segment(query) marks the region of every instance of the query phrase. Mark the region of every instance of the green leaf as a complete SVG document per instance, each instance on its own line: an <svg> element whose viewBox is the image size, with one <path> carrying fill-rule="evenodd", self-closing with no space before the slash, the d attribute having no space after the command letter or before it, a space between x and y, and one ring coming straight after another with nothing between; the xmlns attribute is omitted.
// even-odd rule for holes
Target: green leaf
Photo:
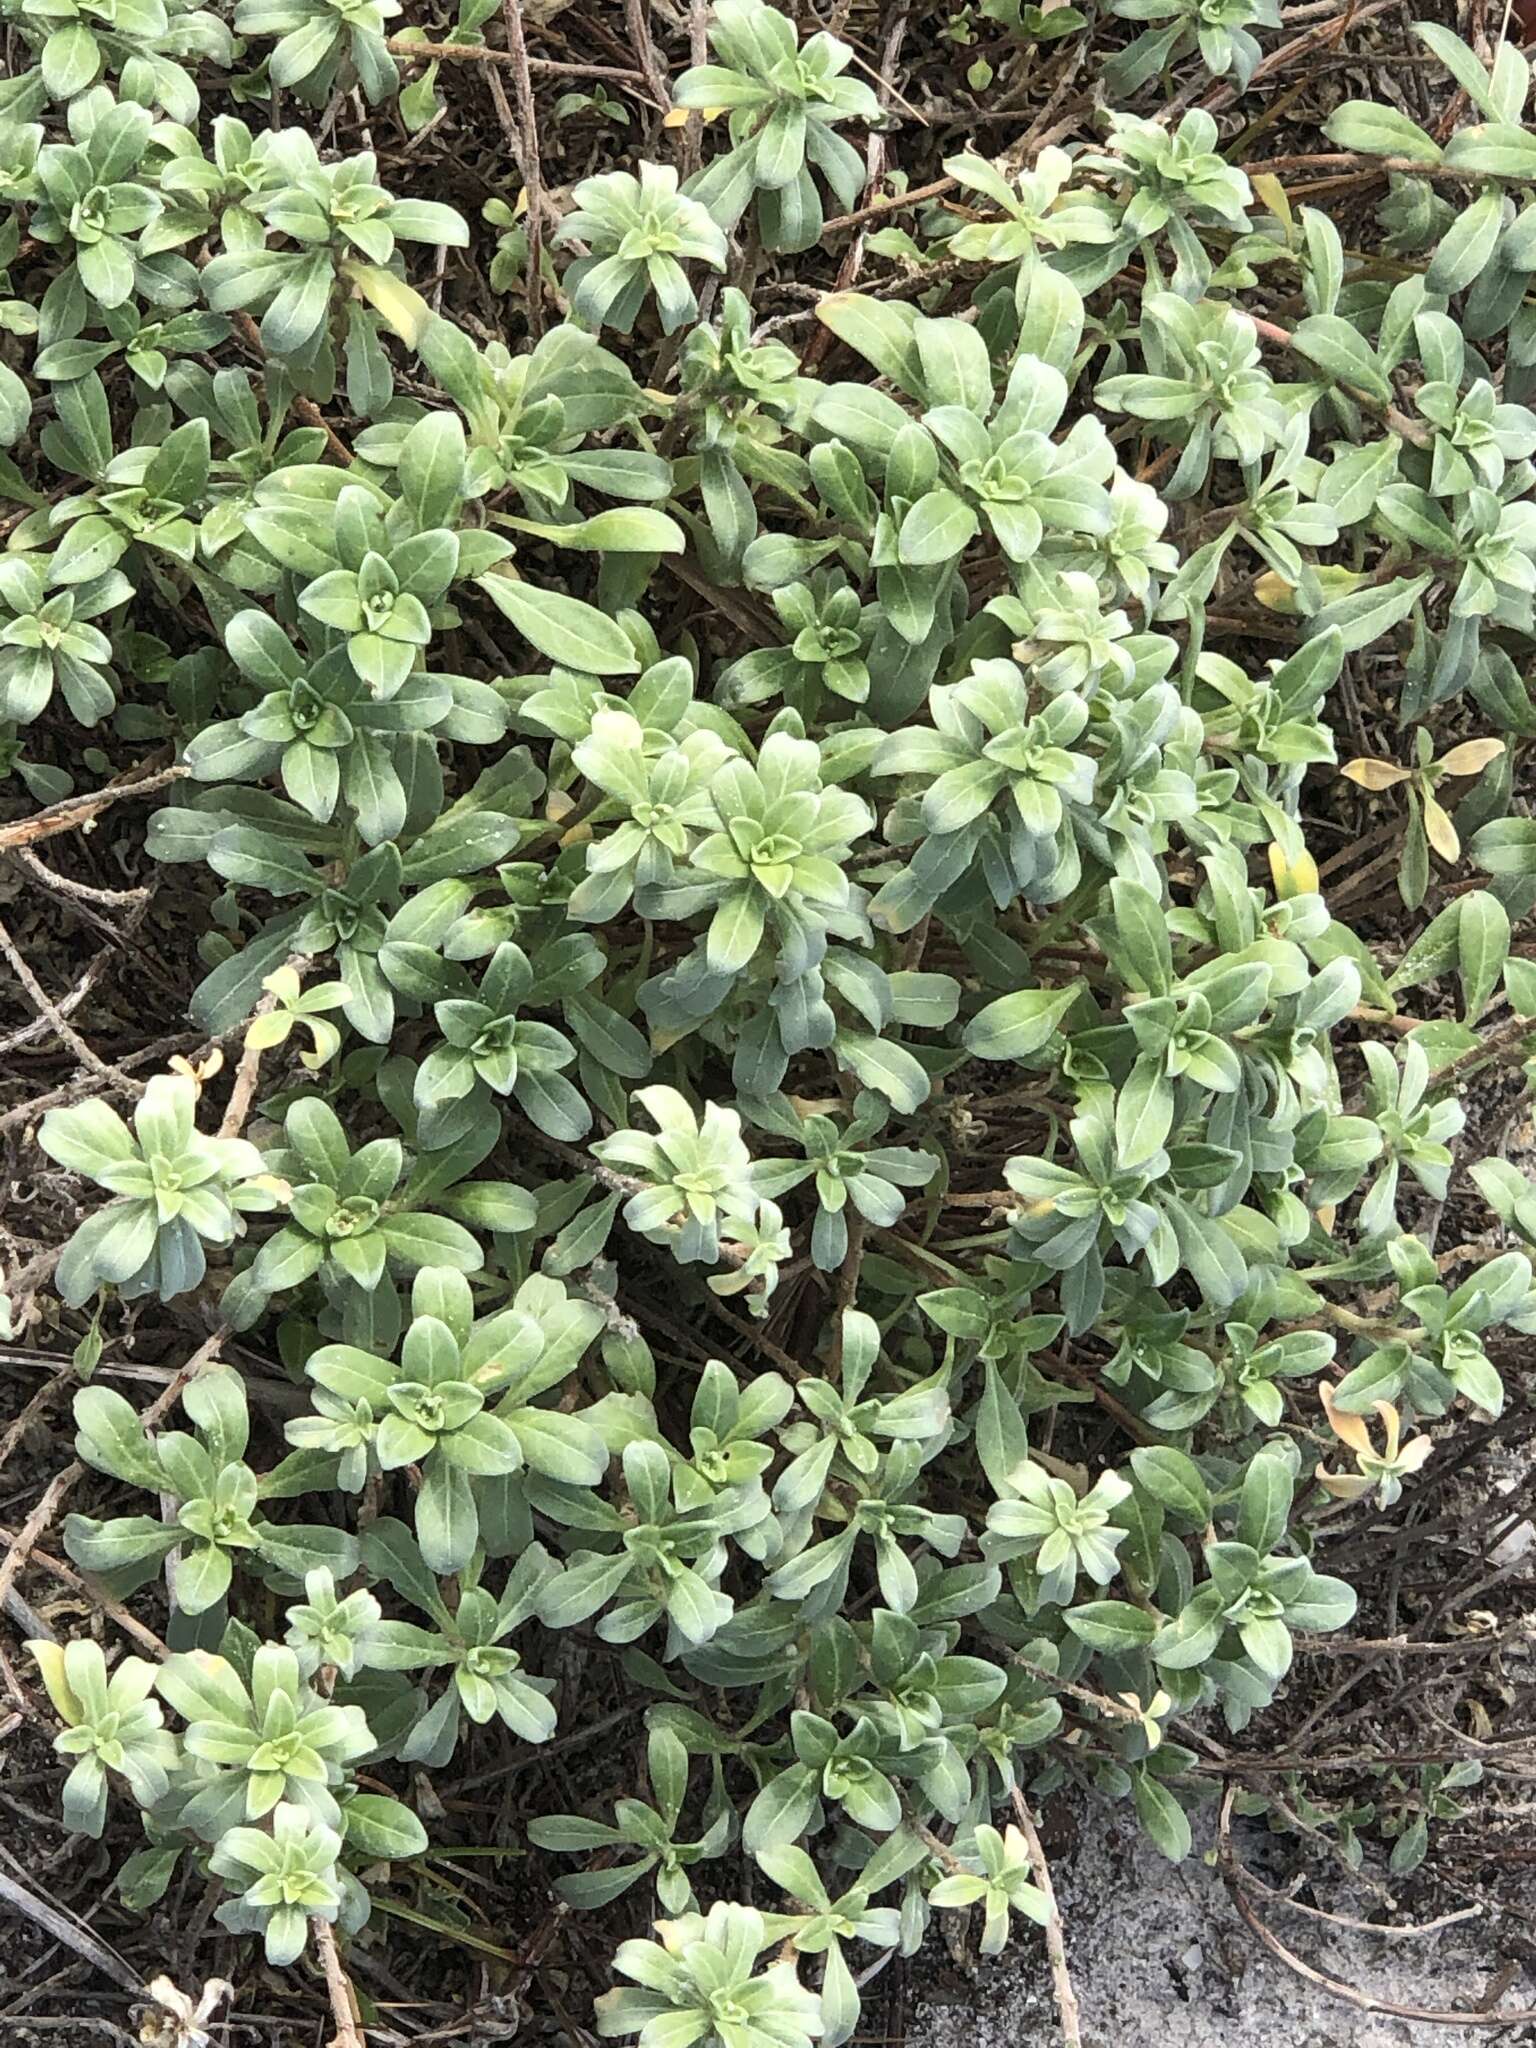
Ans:
<svg viewBox="0 0 1536 2048"><path fill-rule="evenodd" d="M912 327L922 374L923 395L928 406L959 406L984 419L990 410L993 402L993 377L987 346L976 326L957 318L917 318Z"/></svg>
<svg viewBox="0 0 1536 2048"><path fill-rule="evenodd" d="M344 1833L347 1844L367 1860L384 1859L397 1860L424 1854L428 1847L428 1837L425 1829L415 1814L398 1800L378 1794L356 1793L346 1803L344 1810Z"/></svg>
<svg viewBox="0 0 1536 2048"><path fill-rule="evenodd" d="M1460 914L1456 934L1458 975L1462 986L1464 1019L1469 1024L1474 1024L1487 1004L1509 959L1511 927L1508 913L1498 899L1484 891L1473 891L1460 900Z"/></svg>
<svg viewBox="0 0 1536 2048"><path fill-rule="evenodd" d="M1455 217L1441 239L1426 274L1426 285L1431 292L1453 294L1472 284L1489 262L1501 231L1503 198L1497 191L1488 191Z"/></svg>
<svg viewBox="0 0 1536 2048"><path fill-rule="evenodd" d="M439 1454L428 1461L415 1505L415 1528L424 1561L436 1574L448 1574L459 1570L468 1563L478 1535L478 1521L468 1475Z"/></svg>
<svg viewBox="0 0 1536 2048"><path fill-rule="evenodd" d="M957 557L979 529L979 519L973 508L951 490L941 488L930 491L913 503L902 524L898 545L902 563L920 567L934 566Z"/></svg>
<svg viewBox="0 0 1536 2048"><path fill-rule="evenodd" d="M1128 1169L1146 1164L1158 1154L1170 1132L1174 1113L1174 1091L1163 1071L1162 1054L1143 1054L1138 1058L1117 1098L1115 1122L1116 1147L1121 1166Z"/></svg>
<svg viewBox="0 0 1536 2048"><path fill-rule="evenodd" d="M477 1242L465 1228L446 1217L421 1213L401 1213L384 1217L378 1227L391 1256L408 1269L432 1265L448 1266L465 1273L478 1271L485 1261Z"/></svg>
<svg viewBox="0 0 1536 2048"><path fill-rule="evenodd" d="M1395 107L1372 101L1349 101L1336 108L1324 125L1323 132L1340 150L1407 159L1431 165L1440 162L1441 151L1426 132Z"/></svg>
<svg viewBox="0 0 1536 2048"><path fill-rule="evenodd" d="M449 526L455 517L464 493L466 462L465 436L462 422L456 414L444 411L426 414L409 428L400 444L397 474L403 496L414 511L419 527L429 529Z"/></svg>
<svg viewBox="0 0 1536 2048"><path fill-rule="evenodd" d="M1475 834L1467 850L1471 859L1486 872L1498 878L1512 878L1536 873L1536 820L1513 817L1495 820L1484 826Z"/></svg>
<svg viewBox="0 0 1536 2048"><path fill-rule="evenodd" d="M579 1553L569 1561L561 1572L540 1589L537 1612L540 1620L552 1630L574 1626L598 1612L628 1577L632 1564L626 1552L613 1557Z"/></svg>
<svg viewBox="0 0 1536 2048"><path fill-rule="evenodd" d="M579 600L500 574L486 574L476 582L537 652L562 666L596 676L625 675L638 672L640 664L627 637L611 618Z"/></svg>
<svg viewBox="0 0 1536 2048"><path fill-rule="evenodd" d="M1366 393L1384 404L1392 401L1393 386L1358 328L1338 315L1312 315L1299 323L1292 334L1296 349L1332 377Z"/></svg>
<svg viewBox="0 0 1536 2048"><path fill-rule="evenodd" d="M185 1552L175 1566L174 1587L176 1605L184 1614L193 1615L204 1612L225 1596L232 1582L232 1560L227 1552L210 1543L194 1546Z"/></svg>
<svg viewBox="0 0 1536 2048"><path fill-rule="evenodd" d="M1016 1399L1006 1386L994 1361L985 1360L983 1392L978 1406L975 1429L977 1455L988 1481L999 1495L1004 1495L1011 1475L1027 1458L1029 1449L1027 1430Z"/></svg>
<svg viewBox="0 0 1536 2048"><path fill-rule="evenodd" d="M70 100L93 83L101 66L101 53L94 37L84 22L71 22L51 30L44 41L41 60L42 79L49 96L56 100Z"/></svg>
<svg viewBox="0 0 1536 2048"><path fill-rule="evenodd" d="M1072 1632L1092 1649L1112 1654L1123 1655L1148 1646L1159 1629L1156 1617L1139 1607L1120 1601L1101 1600L1083 1602L1065 1611L1064 1618Z"/></svg>
<svg viewBox="0 0 1536 2048"><path fill-rule="evenodd" d="M856 293L831 293L819 299L815 309L817 319L847 345L865 357L880 376L885 377L912 396L923 396L923 367L915 336L918 320L915 310L902 303L878 300Z"/></svg>
<svg viewBox="0 0 1536 2048"><path fill-rule="evenodd" d="M648 506L614 507L588 518L565 525L544 524L519 519L517 530L530 532L563 547L599 553L682 554L687 547L683 529L669 516Z"/></svg>
<svg viewBox="0 0 1536 2048"><path fill-rule="evenodd" d="M1178 1801L1165 1785L1144 1769L1132 1774L1132 1796L1138 1819L1155 1845L1168 1860L1178 1863L1189 1855L1192 1844L1192 1836L1189 1821Z"/></svg>
<svg viewBox="0 0 1536 2048"><path fill-rule="evenodd" d="M1208 1488L1197 1466L1185 1453L1169 1446L1142 1446L1131 1450L1130 1461L1135 1479L1163 1506L1200 1527L1210 1524L1211 1504Z"/></svg>
<svg viewBox="0 0 1536 2048"><path fill-rule="evenodd" d="M771 1778L754 1798L743 1820L742 1846L750 1853L794 1843L806 1831L818 1802L817 1773L808 1765L793 1765Z"/></svg>
<svg viewBox="0 0 1536 2048"><path fill-rule="evenodd" d="M1175 1230L1180 1256L1200 1290L1218 1307L1228 1307L1239 1298L1247 1283L1247 1268L1235 1242L1222 1220L1205 1214L1184 1202L1165 1197L1165 1205Z"/></svg>
<svg viewBox="0 0 1536 2048"><path fill-rule="evenodd" d="M1512 956L1505 961L1504 980L1511 1007L1515 1015L1522 1018L1536 1017L1536 962L1522 957Z"/></svg>
<svg viewBox="0 0 1536 2048"><path fill-rule="evenodd" d="M1172 1670L1193 1669L1206 1661L1216 1650L1222 1632L1223 1598L1219 1588L1209 1585L1196 1594L1159 1630L1150 1647L1153 1658L1162 1667Z"/></svg>
<svg viewBox="0 0 1536 2048"><path fill-rule="evenodd" d="M161 1467L135 1411L121 1395L108 1388L93 1385L75 1395L74 1414L77 1428L76 1452L83 1462L133 1485L158 1493L164 1484Z"/></svg>
<svg viewBox="0 0 1536 2048"><path fill-rule="evenodd" d="M1431 51L1478 107L1492 116L1499 112L1492 95L1492 81L1484 64L1453 31L1440 23L1420 21L1413 23L1413 32Z"/></svg>
<svg viewBox="0 0 1536 2048"><path fill-rule="evenodd" d="M1521 127L1504 123L1462 127L1452 138L1445 151L1445 162L1449 168L1484 176L1499 176L1528 181L1536 177L1536 139Z"/></svg>
<svg viewBox="0 0 1536 2048"><path fill-rule="evenodd" d="M1426 574L1410 578L1397 578L1350 593L1327 604L1308 622L1309 635L1337 628L1341 634L1344 653L1357 652L1373 644L1409 615L1432 578Z"/></svg>
<svg viewBox="0 0 1536 2048"><path fill-rule="evenodd" d="M1124 965L1134 986L1154 996L1166 995L1172 985L1172 956L1166 910L1159 900L1140 882L1118 875L1110 883L1116 939L1124 951Z"/></svg>
<svg viewBox="0 0 1536 2048"><path fill-rule="evenodd" d="M1236 1531L1238 1539L1263 1556L1272 1550L1285 1532L1294 1492L1294 1483L1290 1467L1279 1454L1262 1451L1249 1462L1240 1491Z"/></svg>

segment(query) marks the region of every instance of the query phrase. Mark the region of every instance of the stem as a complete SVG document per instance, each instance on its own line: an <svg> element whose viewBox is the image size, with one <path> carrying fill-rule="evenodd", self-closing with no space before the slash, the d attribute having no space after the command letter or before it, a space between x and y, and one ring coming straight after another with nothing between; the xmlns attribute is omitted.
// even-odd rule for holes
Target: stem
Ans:
<svg viewBox="0 0 1536 2048"><path fill-rule="evenodd" d="M259 1077L262 1048L247 1038L239 1061L227 1106L218 1134L222 1138L239 1137L249 1117ZM278 996L269 989L257 1003L244 1029L257 1017L269 1014L276 1007ZM288 956L285 966L300 974L309 963L309 956L296 952Z"/></svg>
<svg viewBox="0 0 1536 2048"><path fill-rule="evenodd" d="M0 826L0 851L34 844L40 840L71 830L89 828L101 811L123 798L148 795L189 774L187 766L176 764L158 771L109 784L106 788L89 794L71 797L21 820Z"/></svg>
<svg viewBox="0 0 1536 2048"><path fill-rule="evenodd" d="M1379 400L1356 386L1337 380L1341 389L1357 402L1380 417L1390 430L1417 447L1429 447L1433 438L1428 429L1402 413L1390 403ZM1271 321L1249 315L1259 335L1277 345L1297 351L1295 335Z"/></svg>
<svg viewBox="0 0 1536 2048"><path fill-rule="evenodd" d="M365 2048L364 2036L358 2025L353 1990L337 1951L333 1925L316 1914L311 1919L311 1925L324 1974L336 2029L330 2048Z"/></svg>
<svg viewBox="0 0 1536 2048"><path fill-rule="evenodd" d="M514 66L517 60L513 52L485 45L448 43L432 44L410 34L401 34L387 39L387 47L393 54L425 64L440 60ZM643 74L629 68L589 63L579 63L529 56L526 60L529 72L586 79L608 79L635 85L645 85Z"/></svg>
<svg viewBox="0 0 1536 2048"><path fill-rule="evenodd" d="M1065 1953L1061 1916L1048 1863L1036 1825L1020 1790L1016 1786L1012 1793L1012 1802L1019 1827L1024 1836L1036 1883L1046 1900L1049 1910L1044 1929L1053 1987L1065 2048L1082 2048L1080 2012Z"/></svg>

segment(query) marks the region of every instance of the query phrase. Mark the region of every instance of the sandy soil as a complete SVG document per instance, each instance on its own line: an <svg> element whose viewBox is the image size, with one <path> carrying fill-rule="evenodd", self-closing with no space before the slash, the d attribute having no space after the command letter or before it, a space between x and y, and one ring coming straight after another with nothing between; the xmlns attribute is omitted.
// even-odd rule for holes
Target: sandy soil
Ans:
<svg viewBox="0 0 1536 2048"><path fill-rule="evenodd" d="M1304 1981L1263 1949L1240 1921L1212 1864L1197 1853L1177 1868L1165 1862L1126 1819L1102 1811L1084 1817L1076 1848L1057 1863L1055 1878L1063 1912L1070 1965L1081 2005L1084 2048L1430 2048L1471 2048L1474 2042L1533 2048L1536 2027L1444 2026L1365 2014ZM1343 1931L1283 1908L1270 1907L1278 1934L1312 1966L1393 2002L1447 2011L1474 2008L1508 1961L1519 1969L1500 2002L1508 2010L1536 2005L1536 1970L1521 1964L1511 1930L1481 1917L1414 1940ZM1061 2039L1042 1939L1026 1934L1006 1957L980 1967L968 1987L962 1977L919 1996L907 2048L1058 2048ZM1239 1840L1243 1861L1270 1884L1282 1885L1296 1867L1293 1848L1250 1823ZM1366 1917L1369 1898L1304 1896L1334 1912Z"/></svg>

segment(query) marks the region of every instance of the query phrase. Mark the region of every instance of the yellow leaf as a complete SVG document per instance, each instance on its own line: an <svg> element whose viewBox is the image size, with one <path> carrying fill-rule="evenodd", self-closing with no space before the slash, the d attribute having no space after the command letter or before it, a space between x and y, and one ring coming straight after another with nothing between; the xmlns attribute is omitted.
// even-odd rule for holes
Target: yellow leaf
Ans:
<svg viewBox="0 0 1536 2048"><path fill-rule="evenodd" d="M1346 1474L1331 1474L1321 1463L1315 1469L1315 1478L1331 1496L1342 1501L1358 1500L1371 1490L1372 1482L1367 1478Z"/></svg>
<svg viewBox="0 0 1536 2048"><path fill-rule="evenodd" d="M1437 773L1459 777L1476 775L1505 752L1505 742L1498 738L1485 738L1463 742L1452 748L1435 764Z"/></svg>
<svg viewBox="0 0 1536 2048"><path fill-rule="evenodd" d="M697 1939L693 1926L688 1922L677 1920L657 1920L653 1924L654 1931L660 1939L661 1945L672 1955L680 1955L690 1940Z"/></svg>
<svg viewBox="0 0 1536 2048"><path fill-rule="evenodd" d="M263 979L261 986L281 1003L291 1003L297 999L301 986L297 970L290 965L285 964Z"/></svg>
<svg viewBox="0 0 1536 2048"><path fill-rule="evenodd" d="M1410 779L1410 771L1398 765L1373 757L1358 757L1345 764L1340 771L1343 777L1370 791L1383 791Z"/></svg>
<svg viewBox="0 0 1536 2048"><path fill-rule="evenodd" d="M1253 593L1258 601L1268 609L1291 617L1298 614L1294 586L1276 571L1270 570L1260 575L1253 584ZM1315 573L1325 602L1346 595L1356 588L1362 580L1359 573L1335 566L1323 565Z"/></svg>
<svg viewBox="0 0 1536 2048"><path fill-rule="evenodd" d="M245 1041L246 1047L261 1051L271 1049L283 1043L292 1027L293 1020L290 1014L275 1010L253 1018L246 1031Z"/></svg>
<svg viewBox="0 0 1536 2048"><path fill-rule="evenodd" d="M1295 587L1277 571L1269 570L1259 576L1253 586L1253 594L1260 604L1271 610L1288 613L1295 612Z"/></svg>
<svg viewBox="0 0 1536 2048"><path fill-rule="evenodd" d="M83 1708L66 1679L64 1647L59 1644L39 1639L27 1641L26 1647L32 1655L49 1696L62 1719L73 1726L83 1718Z"/></svg>
<svg viewBox="0 0 1536 2048"><path fill-rule="evenodd" d="M1358 1454L1369 1454L1372 1448L1368 1428L1360 1416L1340 1411L1335 1404L1333 1387L1324 1380L1319 1386L1319 1396L1327 1417L1329 1426L1335 1436Z"/></svg>
<svg viewBox="0 0 1536 2048"><path fill-rule="evenodd" d="M1300 895L1316 893L1321 885L1315 861L1303 845L1293 856L1278 842L1271 842L1268 851L1269 864L1277 898L1284 901Z"/></svg>
<svg viewBox="0 0 1536 2048"><path fill-rule="evenodd" d="M1272 173L1258 173L1252 175L1250 181L1254 190L1265 206L1289 231L1294 221L1290 203L1281 180Z"/></svg>
<svg viewBox="0 0 1536 2048"><path fill-rule="evenodd" d="M206 1082L218 1074L224 1066L224 1056L221 1048L215 1047L195 1065L181 1054L173 1055L168 1062L170 1070L191 1080L199 1093Z"/></svg>
<svg viewBox="0 0 1536 2048"><path fill-rule="evenodd" d="M708 107L701 109L691 109L674 107L663 116L663 128L674 129L685 126L691 115L697 113L700 119L705 122L713 121L728 110L723 107Z"/></svg>
<svg viewBox="0 0 1536 2048"><path fill-rule="evenodd" d="M1448 863L1458 861L1461 851L1459 838L1449 815L1433 796L1426 794L1423 799L1425 831L1430 844L1439 856Z"/></svg>
<svg viewBox="0 0 1536 2048"><path fill-rule="evenodd" d="M378 266L349 262L342 264L343 273L365 299L372 305L392 331L411 348L417 348L428 324L435 317L425 299L404 282Z"/></svg>

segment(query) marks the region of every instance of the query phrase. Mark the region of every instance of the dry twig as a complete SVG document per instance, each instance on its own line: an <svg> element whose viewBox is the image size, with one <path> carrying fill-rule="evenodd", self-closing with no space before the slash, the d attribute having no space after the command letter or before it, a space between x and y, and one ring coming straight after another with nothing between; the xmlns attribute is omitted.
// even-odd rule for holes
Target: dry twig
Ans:
<svg viewBox="0 0 1536 2048"><path fill-rule="evenodd" d="M1231 1815L1237 1787L1229 1785L1222 1803L1218 1837L1218 1868L1238 1914L1264 1947L1296 1975L1360 2011L1440 2026L1506 2028L1536 2023L1536 2007L1501 2013L1474 2006L1463 2010L1426 2008L1375 1995L1318 1969L1291 1951L1258 1915L1249 1892L1251 1877L1237 1856L1231 1840Z"/></svg>
<svg viewBox="0 0 1536 2048"><path fill-rule="evenodd" d="M65 1500L87 1470L82 1461L74 1460L56 1474L0 1563L0 1605ZM146 1429L154 1426L174 1405L188 1381L213 1362L230 1331L221 1323L170 1381L140 1418Z"/></svg>
<svg viewBox="0 0 1536 2048"><path fill-rule="evenodd" d="M89 827L103 810L124 798L149 795L190 773L186 765L174 764L163 769L118 780L97 791L68 798L29 817L0 826L0 852L31 844L63 832Z"/></svg>
<svg viewBox="0 0 1536 2048"><path fill-rule="evenodd" d="M330 2048L365 2048L365 2036L357 2018L355 2000L350 1981L340 1960L332 1924L319 1916L312 1916L311 1926L325 1977L335 2029Z"/></svg>
<svg viewBox="0 0 1536 2048"><path fill-rule="evenodd" d="M1035 1822L1020 1790L1016 1786L1012 1793L1012 1802L1019 1827L1024 1836L1036 1885L1047 1901L1049 1912L1044 1929L1055 2000L1061 2024L1065 2048L1082 2048L1080 2011L1065 1952L1061 1913L1056 1897L1049 1865Z"/></svg>

